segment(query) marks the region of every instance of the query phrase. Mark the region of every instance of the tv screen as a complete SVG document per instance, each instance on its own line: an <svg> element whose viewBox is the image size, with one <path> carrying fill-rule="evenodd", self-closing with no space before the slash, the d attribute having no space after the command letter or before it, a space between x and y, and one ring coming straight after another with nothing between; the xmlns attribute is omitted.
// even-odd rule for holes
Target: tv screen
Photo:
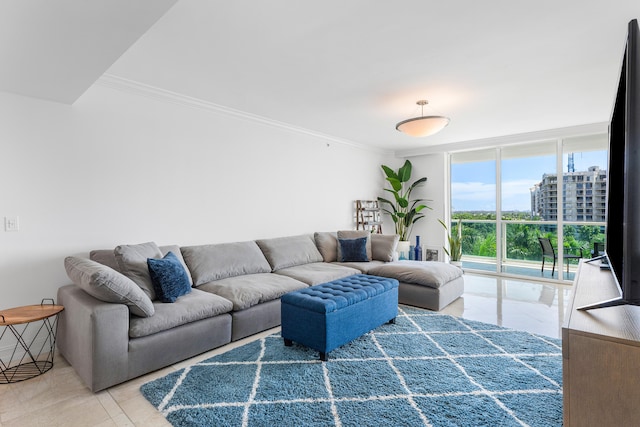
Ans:
<svg viewBox="0 0 640 427"><path fill-rule="evenodd" d="M607 205L606 252L612 272L615 276L620 287L623 285L622 276L623 269L624 209L625 191L624 187L625 139L625 114L626 92L626 52L625 52L619 84L609 128L609 159L607 183Z"/></svg>
<svg viewBox="0 0 640 427"><path fill-rule="evenodd" d="M620 297L583 307L578 309L586 310L627 304L640 305L640 117L640 60L639 29L637 19L628 23L628 32L621 69L619 82L609 127L609 157L607 191L607 223L605 255L607 259L612 273L621 291Z"/></svg>

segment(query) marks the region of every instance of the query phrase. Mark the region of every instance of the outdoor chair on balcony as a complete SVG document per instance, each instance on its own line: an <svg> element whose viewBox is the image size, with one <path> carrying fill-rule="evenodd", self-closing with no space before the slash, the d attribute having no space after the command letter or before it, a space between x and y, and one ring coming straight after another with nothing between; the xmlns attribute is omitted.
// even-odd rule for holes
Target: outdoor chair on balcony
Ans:
<svg viewBox="0 0 640 427"><path fill-rule="evenodd" d="M553 259L552 273L551 277L553 277L555 273L555 268L556 262L558 257L553 246L548 238L539 237L538 239L542 250L542 265L541 272L544 273L544 269L545 259L549 258ZM582 248L579 255L571 254L564 254L563 257L566 262L567 266L567 275L569 272L569 261L572 259L578 259L583 258Z"/></svg>

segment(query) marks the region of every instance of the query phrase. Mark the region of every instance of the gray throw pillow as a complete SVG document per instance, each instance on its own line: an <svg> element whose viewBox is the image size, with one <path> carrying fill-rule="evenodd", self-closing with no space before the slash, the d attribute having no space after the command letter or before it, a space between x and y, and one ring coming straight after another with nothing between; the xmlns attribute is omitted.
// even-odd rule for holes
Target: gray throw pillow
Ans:
<svg viewBox="0 0 640 427"><path fill-rule="evenodd" d="M333 262L337 261L337 244L338 246L337 233L335 232L317 232L313 234L316 245L324 260L324 262Z"/></svg>
<svg viewBox="0 0 640 427"><path fill-rule="evenodd" d="M244 242L226 243L182 247L181 249L184 259L193 277L193 283L196 287L209 282L226 278L250 274L267 273L271 272L270 266L257 244L253 241Z"/></svg>
<svg viewBox="0 0 640 427"><path fill-rule="evenodd" d="M337 239L353 239L358 238L367 237L366 248L367 257L370 262L372 259L371 234L370 230L344 230L337 232ZM339 260L343 258L342 255L340 245L337 245L337 259Z"/></svg>
<svg viewBox="0 0 640 427"><path fill-rule="evenodd" d="M163 258L163 253L154 241L135 245L121 245L115 248L114 252L119 268L120 272L129 278L138 285L151 300L155 300L156 296L148 269L147 258Z"/></svg>
<svg viewBox="0 0 640 427"><path fill-rule="evenodd" d="M128 278L109 267L88 259L70 256L64 259L65 270L70 279L78 286L86 292L99 300L111 303L119 303L126 304L132 314L142 317L148 317L153 315L155 311L152 302L139 286Z"/></svg>
<svg viewBox="0 0 640 427"><path fill-rule="evenodd" d="M295 266L318 262L323 262L323 257L316 246L313 235L306 235L291 236L276 238L256 240L257 245L259 246L265 257L268 261L273 271Z"/></svg>
<svg viewBox="0 0 640 427"><path fill-rule="evenodd" d="M99 263L107 266L119 272L119 267L116 260L113 248L109 249L104 249L94 250L90 251L89 259L90 259Z"/></svg>
<svg viewBox="0 0 640 427"><path fill-rule="evenodd" d="M398 235L371 234L372 259L387 262L393 261L399 239Z"/></svg>

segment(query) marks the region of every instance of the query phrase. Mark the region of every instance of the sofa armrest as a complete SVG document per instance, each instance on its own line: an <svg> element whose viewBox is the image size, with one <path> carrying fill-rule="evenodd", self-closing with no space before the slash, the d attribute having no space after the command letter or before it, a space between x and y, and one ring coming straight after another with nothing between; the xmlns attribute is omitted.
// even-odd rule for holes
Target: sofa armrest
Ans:
<svg viewBox="0 0 640 427"><path fill-rule="evenodd" d="M63 305L65 309L60 315L58 323L57 346L60 353L74 368L80 377L91 390L95 392L124 381L128 379L128 347L129 311L127 305L103 302L91 296L75 285L68 285L59 288L57 294L58 304Z"/></svg>

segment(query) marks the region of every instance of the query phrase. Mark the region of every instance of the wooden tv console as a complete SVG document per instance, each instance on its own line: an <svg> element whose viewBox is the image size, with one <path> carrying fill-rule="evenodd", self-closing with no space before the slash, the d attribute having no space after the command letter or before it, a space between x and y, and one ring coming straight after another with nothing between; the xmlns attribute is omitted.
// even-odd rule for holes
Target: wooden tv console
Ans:
<svg viewBox="0 0 640 427"><path fill-rule="evenodd" d="M621 426L640 425L640 306L621 306L582 311L577 308L620 296L610 270L601 270L599 262L586 263L582 260L575 278L573 293L570 299L562 331L564 426Z"/></svg>

